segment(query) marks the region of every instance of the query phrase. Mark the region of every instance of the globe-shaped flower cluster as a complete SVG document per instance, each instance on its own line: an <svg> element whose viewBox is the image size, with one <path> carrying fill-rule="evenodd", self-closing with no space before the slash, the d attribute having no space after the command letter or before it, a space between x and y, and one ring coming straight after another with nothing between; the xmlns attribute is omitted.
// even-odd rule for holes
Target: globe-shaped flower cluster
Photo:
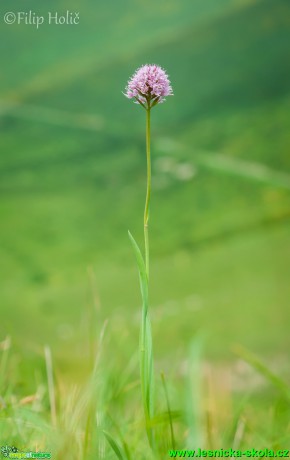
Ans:
<svg viewBox="0 0 290 460"><path fill-rule="evenodd" d="M131 99L135 99L135 102L141 104L145 109L150 109L157 104L164 102L166 96L170 96L173 95L172 88L167 74L160 66L154 65L145 65L139 68L132 77L127 84L125 96Z"/></svg>

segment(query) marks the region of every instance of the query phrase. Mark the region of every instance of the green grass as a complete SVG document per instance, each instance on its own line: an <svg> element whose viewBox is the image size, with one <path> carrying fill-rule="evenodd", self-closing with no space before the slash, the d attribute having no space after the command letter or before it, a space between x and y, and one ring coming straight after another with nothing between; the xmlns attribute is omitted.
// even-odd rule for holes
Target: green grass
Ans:
<svg viewBox="0 0 290 460"><path fill-rule="evenodd" d="M141 298L138 289L138 276L127 231L141 242L146 173L144 112L121 95L127 80L136 67L146 62L157 62L169 72L175 95L152 112L153 193L150 220L151 276L150 294L157 393L157 412L160 454L164 459L171 439L168 417L159 423L168 408L160 375L164 371L178 447L184 447L193 422L185 411L192 341L201 332L206 336L201 364L201 383L209 388L210 420L206 420L206 407L201 407L201 435L215 447L232 444L238 426L245 422L244 446L281 446L289 437L289 404L272 383L256 379L255 374L244 367L235 352L237 343L256 354L282 379L290 378L286 363L289 346L289 207L290 203L289 122L289 2L282 0L246 1L179 1L143 2L128 0L114 5L91 2L62 2L63 8L80 10L81 24L76 29L45 26L36 32L32 27L1 24L0 123L0 246L1 306L0 339L12 336L7 369L1 373L1 396L8 406L8 413L1 410L1 441L31 447L37 444L55 449L55 456L61 458L69 447L71 457L82 458L85 448L106 458L115 458L108 441L111 435L125 456L127 443L132 458L142 458L142 448L147 447L142 418L137 356ZM43 346L51 347L55 379L59 435L51 428ZM99 372L92 377L92 350L105 320L108 320ZM40 400L23 406L18 401L37 392ZM31 0L29 8L45 13L48 7ZM27 419L41 427L38 431L13 420ZM98 404L98 428L90 419ZM14 1L10 11L24 6ZM51 2L50 9L59 9L58 2ZM212 425L212 442L206 424ZM86 383L91 378L95 384Z"/></svg>

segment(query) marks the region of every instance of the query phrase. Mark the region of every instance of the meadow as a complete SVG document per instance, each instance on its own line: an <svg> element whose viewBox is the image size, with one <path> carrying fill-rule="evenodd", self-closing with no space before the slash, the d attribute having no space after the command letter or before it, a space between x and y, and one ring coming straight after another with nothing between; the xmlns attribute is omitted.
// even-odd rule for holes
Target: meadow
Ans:
<svg viewBox="0 0 290 460"><path fill-rule="evenodd" d="M38 29L24 24L0 24L0 217L0 301L0 445L13 445L25 449L47 449L56 458L151 459L143 424L138 363L138 343L141 301L134 255L128 237L128 228L141 246L146 173L144 112L123 96L127 80L140 64L156 62L169 73L175 95L152 111L152 162L153 184L150 223L151 268L150 301L155 363L157 416L153 423L158 441L157 458L168 458L168 448L200 447L287 448L290 438L289 397L290 199L290 84L289 80L290 6L287 0L191 0L99 2L50 1L49 10L79 10L81 20L79 26L61 27L45 24ZM49 7L33 0L25 7L45 15ZM8 7L13 12L24 8L22 2L13 0ZM7 7L0 5L1 18ZM169 426L173 421L174 441Z"/></svg>

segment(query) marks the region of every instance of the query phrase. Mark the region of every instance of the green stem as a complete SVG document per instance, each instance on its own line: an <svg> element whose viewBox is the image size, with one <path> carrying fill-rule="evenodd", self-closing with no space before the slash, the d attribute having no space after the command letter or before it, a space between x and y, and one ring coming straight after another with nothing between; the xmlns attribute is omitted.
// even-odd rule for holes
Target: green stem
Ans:
<svg viewBox="0 0 290 460"><path fill-rule="evenodd" d="M152 449L155 450L155 445L153 429L150 425L153 414L150 408L152 401L152 390L153 392L152 383L152 375L149 374L153 372L152 365L152 360L150 365L149 361L152 359L151 327L147 309L143 311L143 334L142 332L143 340L142 348L144 349L144 363L145 363L147 378L146 376L147 383L144 396L145 408L145 414L148 438ZM147 100L148 106L146 109L146 149L147 171L147 184L146 199L144 213L144 232L145 254L145 265L147 281L147 297L148 295L149 273L149 236L148 227L150 206L151 188L151 164L150 141L150 117L151 113L150 100ZM149 335L151 345L149 345L148 340Z"/></svg>
<svg viewBox="0 0 290 460"><path fill-rule="evenodd" d="M151 186L151 167L150 144L150 107L146 109L146 146L147 168L147 189L145 206L144 215L144 229L145 251L145 260L146 270L148 281L149 279L149 237L148 232L149 210L150 206Z"/></svg>
<svg viewBox="0 0 290 460"><path fill-rule="evenodd" d="M165 377L163 372L162 371L161 376L162 382L163 384L166 401L167 405L167 409L169 420L170 429L171 437L171 446L174 451L175 449L175 442L173 426L172 415L169 398Z"/></svg>

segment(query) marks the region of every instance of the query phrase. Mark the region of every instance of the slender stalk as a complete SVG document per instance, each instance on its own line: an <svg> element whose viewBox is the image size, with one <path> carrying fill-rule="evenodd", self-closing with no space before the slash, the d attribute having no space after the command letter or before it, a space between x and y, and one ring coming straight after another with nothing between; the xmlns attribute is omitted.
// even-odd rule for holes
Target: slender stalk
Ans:
<svg viewBox="0 0 290 460"><path fill-rule="evenodd" d="M149 106L146 110L146 147L147 169L147 187L145 207L144 214L144 229L145 251L145 260L146 270L148 281L149 279L149 240L148 229L149 213L150 207L151 185L151 165L150 142L150 112L151 108Z"/></svg>
<svg viewBox="0 0 290 460"><path fill-rule="evenodd" d="M56 405L55 392L53 374L53 370L51 352L50 348L46 345L44 349L45 353L45 357L47 374L48 386L49 397L51 414L51 419L53 427L56 427L57 423L56 410Z"/></svg>
<svg viewBox="0 0 290 460"><path fill-rule="evenodd" d="M9 350L11 346L11 340L9 336L7 336L4 341L0 344L0 349L3 351L2 354L0 362L0 397L2 400L1 396L4 391L5 381L5 377L7 374L7 366L8 360Z"/></svg>
<svg viewBox="0 0 290 460"><path fill-rule="evenodd" d="M171 445L173 450L175 450L175 440L173 426L172 415L169 398L166 382L164 373L162 371L161 376L161 378L164 389L165 397L166 399L167 409L169 420L170 429L171 439Z"/></svg>
<svg viewBox="0 0 290 460"><path fill-rule="evenodd" d="M145 65L138 69L128 83L125 95L130 99L134 98L146 111L146 147L147 169L147 189L144 213L144 232L145 260L136 242L129 231L129 237L132 243L138 265L141 291L142 301L142 315L139 345L141 388L148 441L154 453L156 451L154 431L152 424L154 413L154 379L153 352L151 326L148 310L149 261L149 234L148 229L151 187L151 168L150 145L150 119L151 109L160 102L163 102L165 97L173 94L169 79L162 67L155 65Z"/></svg>
<svg viewBox="0 0 290 460"><path fill-rule="evenodd" d="M141 363L145 366L140 374L146 374L146 384L143 390L143 395L147 433L150 444L154 452L155 445L153 429L150 425L153 414L153 393L152 383L153 375L153 367L151 327L148 311L149 270L149 236L148 227L150 206L151 188L151 163L150 140L150 110L151 110L149 97L147 100L148 105L146 109L146 149L147 171L147 187L144 214L144 232L145 254L145 263L147 282L147 308L143 308L143 313L141 335L142 344L141 345Z"/></svg>

